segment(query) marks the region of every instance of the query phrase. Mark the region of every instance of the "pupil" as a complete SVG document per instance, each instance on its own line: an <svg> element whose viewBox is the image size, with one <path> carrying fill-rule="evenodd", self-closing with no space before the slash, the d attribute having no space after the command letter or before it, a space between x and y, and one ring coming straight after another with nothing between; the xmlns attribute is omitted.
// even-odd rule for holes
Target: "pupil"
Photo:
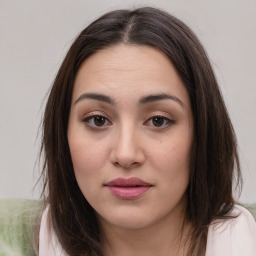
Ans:
<svg viewBox="0 0 256 256"><path fill-rule="evenodd" d="M153 121L154 126L157 126L158 127L163 125L164 119L161 117L155 117L154 116Z"/></svg>
<svg viewBox="0 0 256 256"><path fill-rule="evenodd" d="M94 122L96 126L103 126L105 122L105 118L101 116L97 116L94 118Z"/></svg>

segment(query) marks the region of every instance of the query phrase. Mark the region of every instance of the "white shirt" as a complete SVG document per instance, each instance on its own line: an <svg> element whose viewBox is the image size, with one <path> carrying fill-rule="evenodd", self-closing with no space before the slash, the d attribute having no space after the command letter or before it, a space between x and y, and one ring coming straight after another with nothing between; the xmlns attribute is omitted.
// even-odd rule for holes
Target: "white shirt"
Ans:
<svg viewBox="0 0 256 256"><path fill-rule="evenodd" d="M221 220L212 222L209 227L208 234L206 252L206 256L256 256L256 223L253 217L248 210L240 206L235 205L230 215L239 217L233 219ZM58 241L54 233L50 233L47 227L47 215L49 208L46 208L43 214L40 227L39 244L39 256L68 256L64 251Z"/></svg>

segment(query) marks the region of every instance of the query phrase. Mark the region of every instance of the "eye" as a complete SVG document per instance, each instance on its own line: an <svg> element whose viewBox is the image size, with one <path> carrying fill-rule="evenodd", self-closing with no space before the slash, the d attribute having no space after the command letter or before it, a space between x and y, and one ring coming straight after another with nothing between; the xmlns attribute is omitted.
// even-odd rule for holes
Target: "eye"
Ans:
<svg viewBox="0 0 256 256"><path fill-rule="evenodd" d="M89 126L91 127L98 128L109 126L111 124L109 120L105 117L101 115L95 115L87 117L82 121L84 122Z"/></svg>
<svg viewBox="0 0 256 256"><path fill-rule="evenodd" d="M157 128L164 128L174 123L174 120L172 120L166 117L162 116L154 116L152 117L146 121L146 125L147 125Z"/></svg>

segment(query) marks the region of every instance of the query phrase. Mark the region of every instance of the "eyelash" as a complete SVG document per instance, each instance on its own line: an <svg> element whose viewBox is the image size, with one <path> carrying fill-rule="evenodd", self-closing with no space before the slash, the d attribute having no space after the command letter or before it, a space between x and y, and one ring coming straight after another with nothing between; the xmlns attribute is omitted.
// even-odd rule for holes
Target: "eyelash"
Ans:
<svg viewBox="0 0 256 256"><path fill-rule="evenodd" d="M108 118L103 115L99 114L93 114L83 119L83 121L86 125L88 127L94 129L102 129L112 124L109 120ZM143 124L148 126L152 126L152 128L161 129L162 129L166 128L175 123L175 120L173 120L161 115L155 115L151 117L145 122ZM154 122L154 118L158 118L161 120L157 120L164 122L164 125L161 125L157 126L147 124L150 122ZM97 121L102 121L105 122L101 125L97 125L95 124L96 118L100 118L102 119ZM104 123L108 122L107 123L107 124ZM157 121L156 119L155 121ZM94 123L91 123L92 122Z"/></svg>

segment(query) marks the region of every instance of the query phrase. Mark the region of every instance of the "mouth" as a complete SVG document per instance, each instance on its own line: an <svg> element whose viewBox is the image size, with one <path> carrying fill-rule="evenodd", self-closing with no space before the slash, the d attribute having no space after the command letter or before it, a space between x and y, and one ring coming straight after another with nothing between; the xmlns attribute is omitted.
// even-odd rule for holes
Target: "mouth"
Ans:
<svg viewBox="0 0 256 256"><path fill-rule="evenodd" d="M124 200L132 200L137 199L144 195L153 185L142 180L136 177L131 177L133 178L118 178L111 181L104 185L104 186L108 188L112 194L113 195L118 198Z"/></svg>

